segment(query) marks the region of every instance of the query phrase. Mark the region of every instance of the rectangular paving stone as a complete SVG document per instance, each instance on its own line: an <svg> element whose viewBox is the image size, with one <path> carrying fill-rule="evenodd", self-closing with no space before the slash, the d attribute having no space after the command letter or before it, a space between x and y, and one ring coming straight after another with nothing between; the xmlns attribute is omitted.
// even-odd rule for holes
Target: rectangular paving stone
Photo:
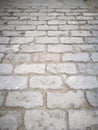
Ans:
<svg viewBox="0 0 98 130"><path fill-rule="evenodd" d="M37 62L56 62L60 61L60 55L59 54L49 53L34 53L33 56L32 61Z"/></svg>
<svg viewBox="0 0 98 130"><path fill-rule="evenodd" d="M88 127L90 127L98 124L98 110L90 110L86 109L88 110L69 110L69 126L70 130L76 129L83 130L87 128Z"/></svg>
<svg viewBox="0 0 98 130"><path fill-rule="evenodd" d="M13 25L0 25L0 29L1 31L6 30L14 30L15 28L15 26Z"/></svg>
<svg viewBox="0 0 98 130"><path fill-rule="evenodd" d="M18 52L19 50L20 45L12 45L8 46L4 45L0 45L0 52L9 53L14 52Z"/></svg>
<svg viewBox="0 0 98 130"><path fill-rule="evenodd" d="M10 64L0 64L0 75L3 74L11 74L13 69L13 66Z"/></svg>
<svg viewBox="0 0 98 130"><path fill-rule="evenodd" d="M26 88L27 84L27 78L22 76L0 76L0 90L13 90L22 89Z"/></svg>
<svg viewBox="0 0 98 130"><path fill-rule="evenodd" d="M65 93L55 92L56 93L51 92L48 92L47 95L47 107L50 108L67 108L67 109L72 107L73 105L73 108L78 108L82 106L83 106L83 105L85 102L84 96L83 92L79 91L75 92L71 91L69 91Z"/></svg>
<svg viewBox="0 0 98 130"><path fill-rule="evenodd" d="M69 52L73 52L74 50L73 46L71 45L48 45L48 52L60 53Z"/></svg>
<svg viewBox="0 0 98 130"><path fill-rule="evenodd" d="M69 32L67 31L48 31L48 36L68 36L69 34Z"/></svg>
<svg viewBox="0 0 98 130"><path fill-rule="evenodd" d="M97 62L98 60L98 52L94 53L93 54L92 52L91 57L94 62Z"/></svg>
<svg viewBox="0 0 98 130"><path fill-rule="evenodd" d="M98 82L95 76L71 76L66 80L65 81L65 82L70 88L75 89L91 89L98 88Z"/></svg>
<svg viewBox="0 0 98 130"><path fill-rule="evenodd" d="M26 31L25 34L25 36L45 36L46 34L46 32L44 31Z"/></svg>
<svg viewBox="0 0 98 130"><path fill-rule="evenodd" d="M55 64L51 63L53 64L48 64L47 67L47 71L52 73L55 74L63 73L66 74L77 74L77 69L75 64L73 63L63 63Z"/></svg>
<svg viewBox="0 0 98 130"><path fill-rule="evenodd" d="M21 52L44 52L46 50L46 46L44 45L28 45L30 46L26 45L22 45L21 50Z"/></svg>
<svg viewBox="0 0 98 130"><path fill-rule="evenodd" d="M21 107L28 108L32 108L40 106L44 105L43 104L43 97L41 93L39 92L28 91L24 91L22 92L9 92L6 100L6 106L13 107Z"/></svg>
<svg viewBox="0 0 98 130"><path fill-rule="evenodd" d="M66 43L68 44L77 43L75 44L79 43L83 43L83 39L79 37L60 37L61 44L62 43Z"/></svg>
<svg viewBox="0 0 98 130"><path fill-rule="evenodd" d="M98 63L91 63L85 64L82 63L78 64L79 69L81 73L85 74L89 74L98 75Z"/></svg>
<svg viewBox="0 0 98 130"><path fill-rule="evenodd" d="M27 31L31 30L35 30L37 28L35 26L27 25L22 26L24 25L20 26L16 26L16 30L29 30Z"/></svg>
<svg viewBox="0 0 98 130"><path fill-rule="evenodd" d="M25 126L26 130L32 130L33 127L33 130L46 130L44 129L51 130L65 130L67 129L66 118L66 113L64 111L56 110L46 110L48 111L40 110L27 110L25 113L24 122L25 120Z"/></svg>
<svg viewBox="0 0 98 130"><path fill-rule="evenodd" d="M14 72L17 74L27 74L31 73L40 74L44 74L45 72L45 64L38 64L34 63L36 64L22 64L15 67Z"/></svg>
<svg viewBox="0 0 98 130"><path fill-rule="evenodd" d="M48 44L59 43L59 41L57 37L38 37L36 38L35 39L36 44L37 43L44 44Z"/></svg>
<svg viewBox="0 0 98 130"><path fill-rule="evenodd" d="M40 30L46 31L51 30L58 30L58 27L55 25L47 26L49 25L40 25L42 26L37 26L37 29Z"/></svg>
<svg viewBox="0 0 98 130"><path fill-rule="evenodd" d="M8 130L6 129L11 130L17 130L20 125L21 125L22 121L21 117L21 113L16 111L7 111L3 110L5 111L0 111L0 129L3 130Z"/></svg>
<svg viewBox="0 0 98 130"><path fill-rule="evenodd" d="M19 36L24 32L20 31L2 31L2 35L5 36Z"/></svg>
<svg viewBox="0 0 98 130"><path fill-rule="evenodd" d="M94 107L98 107L98 90L93 90L95 91L89 91L86 93L86 97L90 105Z"/></svg>
<svg viewBox="0 0 98 130"><path fill-rule="evenodd" d="M8 44L9 43L10 39L9 37L0 37L0 44Z"/></svg>
<svg viewBox="0 0 98 130"><path fill-rule="evenodd" d="M79 30L79 26L75 25L74 26L72 25L59 25L59 29L62 30L66 30L64 31L69 30Z"/></svg>
<svg viewBox="0 0 98 130"><path fill-rule="evenodd" d="M71 36L91 36L93 35L89 32L91 31L70 31Z"/></svg>
<svg viewBox="0 0 98 130"><path fill-rule="evenodd" d="M30 37L12 37L11 42L9 43L14 44L28 44L33 42L34 40L33 36L32 38Z"/></svg>
<svg viewBox="0 0 98 130"><path fill-rule="evenodd" d="M61 77L57 76L50 75L48 76L32 76L30 80L30 87L33 88L37 88L50 89L58 89L63 88L63 84L64 85L62 80Z"/></svg>
<svg viewBox="0 0 98 130"><path fill-rule="evenodd" d="M81 53L66 53L62 55L62 61L80 61L85 62L90 61L90 58L88 53L83 53L85 52Z"/></svg>

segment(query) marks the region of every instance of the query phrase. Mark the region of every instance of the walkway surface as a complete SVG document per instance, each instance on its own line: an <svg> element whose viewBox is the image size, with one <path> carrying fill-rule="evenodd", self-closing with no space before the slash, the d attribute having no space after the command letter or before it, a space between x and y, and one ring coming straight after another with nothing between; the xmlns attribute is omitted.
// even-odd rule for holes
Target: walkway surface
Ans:
<svg viewBox="0 0 98 130"><path fill-rule="evenodd" d="M48 0L50 1L42 0L34 0L36 1L28 0L2 0L0 3L0 130L98 130L98 5L98 1L93 0L85 3L81 0Z"/></svg>

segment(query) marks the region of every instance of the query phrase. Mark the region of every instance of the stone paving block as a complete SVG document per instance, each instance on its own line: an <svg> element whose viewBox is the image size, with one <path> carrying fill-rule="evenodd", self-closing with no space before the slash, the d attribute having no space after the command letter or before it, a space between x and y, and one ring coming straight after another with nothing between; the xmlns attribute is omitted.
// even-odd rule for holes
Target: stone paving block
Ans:
<svg viewBox="0 0 98 130"><path fill-rule="evenodd" d="M28 91L25 91L21 92L9 92L9 93L6 100L6 106L13 107L20 107L29 108L33 108L38 106L42 106L43 104L43 97L41 93L39 92Z"/></svg>
<svg viewBox="0 0 98 130"><path fill-rule="evenodd" d="M97 53L93 53L92 52L91 57L94 62L97 62L98 60L98 53L96 52Z"/></svg>
<svg viewBox="0 0 98 130"><path fill-rule="evenodd" d="M17 130L20 125L21 125L22 121L21 117L21 113L16 111L7 111L3 110L5 111L0 111L0 129L4 130L8 130L6 129L11 130Z"/></svg>
<svg viewBox="0 0 98 130"><path fill-rule="evenodd" d="M79 30L79 26L75 25L74 26L72 25L59 25L59 29L62 30L68 31L72 30L76 31L74 30Z"/></svg>
<svg viewBox="0 0 98 130"><path fill-rule="evenodd" d="M68 36L69 34L69 32L67 31L48 31L48 36Z"/></svg>
<svg viewBox="0 0 98 130"><path fill-rule="evenodd" d="M85 62L90 61L90 58L88 53L66 53L62 55L62 61L80 61Z"/></svg>
<svg viewBox="0 0 98 130"><path fill-rule="evenodd" d="M11 21L8 21L8 24L11 25L25 25L26 23L26 21L22 21L15 20Z"/></svg>
<svg viewBox="0 0 98 130"><path fill-rule="evenodd" d="M91 89L98 88L98 82L96 77L94 76L70 76L66 81L65 79L65 83L71 88L76 89Z"/></svg>
<svg viewBox="0 0 98 130"><path fill-rule="evenodd" d="M23 32L21 31L3 31L2 34L4 36L14 36L12 37L16 36L19 36L23 34Z"/></svg>
<svg viewBox="0 0 98 130"><path fill-rule="evenodd" d="M46 46L44 45L28 45L30 46L26 45L24 45L21 47L21 51L24 52L44 52L46 50Z"/></svg>
<svg viewBox="0 0 98 130"><path fill-rule="evenodd" d="M27 30L27 31L31 30L35 30L37 28L35 26L27 25L22 26L24 25L20 26L16 26L16 30Z"/></svg>
<svg viewBox="0 0 98 130"><path fill-rule="evenodd" d="M9 53L14 52L18 52L19 50L20 45L12 45L8 46L4 45L0 45L0 52Z"/></svg>
<svg viewBox="0 0 98 130"><path fill-rule="evenodd" d="M0 90L12 90L23 89L27 87L27 78L22 76L0 76Z"/></svg>
<svg viewBox="0 0 98 130"><path fill-rule="evenodd" d="M46 110L48 111L40 110L27 110L25 113L25 118L24 116L26 130L33 130L31 129L36 130L47 130L45 129L50 130L65 130L67 129L66 120L66 113L62 111L56 110Z"/></svg>
<svg viewBox="0 0 98 130"><path fill-rule="evenodd" d="M30 62L31 56L30 54L26 54L24 53L20 54L16 54L10 53L12 54L7 54L3 60L3 63L5 61L9 61L11 63L26 63Z"/></svg>
<svg viewBox="0 0 98 130"><path fill-rule="evenodd" d="M63 88L64 85L62 80L61 77L57 76L50 75L48 76L32 76L30 80L30 87L32 88L36 88L49 89L59 89Z"/></svg>
<svg viewBox="0 0 98 130"><path fill-rule="evenodd" d="M83 130L87 128L88 127L92 127L90 126L97 125L98 123L98 110L90 110L86 109L88 110L69 110L69 126L70 130L71 130L75 129L76 130L76 129Z"/></svg>
<svg viewBox="0 0 98 130"><path fill-rule="evenodd" d="M10 30L10 31L15 29L15 26L13 25L0 25L0 29L1 31L6 30Z"/></svg>
<svg viewBox="0 0 98 130"><path fill-rule="evenodd" d="M89 32L91 31L71 31L70 34L71 32L71 36L82 36L80 37L84 36L82 37L87 36L91 36L93 35Z"/></svg>
<svg viewBox="0 0 98 130"><path fill-rule="evenodd" d="M75 64L73 63L63 63L55 64L51 63L53 64L48 64L47 67L47 71L48 71L55 74L63 73L68 74L77 74L77 69Z"/></svg>
<svg viewBox="0 0 98 130"><path fill-rule="evenodd" d="M69 52L73 52L74 50L73 46L71 45L48 45L48 52L60 53Z"/></svg>
<svg viewBox="0 0 98 130"><path fill-rule="evenodd" d="M37 37L35 40L36 43L43 44L48 44L59 43L59 41L57 37Z"/></svg>
<svg viewBox="0 0 98 130"><path fill-rule="evenodd" d="M3 74L11 74L13 69L13 65L9 64L0 64L0 75Z"/></svg>
<svg viewBox="0 0 98 130"><path fill-rule="evenodd" d="M33 43L34 39L32 36L32 38L30 37L12 37L11 42L9 43L14 44L26 44Z"/></svg>
<svg viewBox="0 0 98 130"><path fill-rule="evenodd" d="M61 43L73 44L71 43L76 44L79 43L77 44L81 43L79 44L83 43L83 39L79 37L61 37L60 39Z"/></svg>
<svg viewBox="0 0 98 130"><path fill-rule="evenodd" d="M33 36L31 37L36 36L45 36L46 34L46 32L44 31L26 31L25 34L25 36Z"/></svg>
<svg viewBox="0 0 98 130"><path fill-rule="evenodd" d="M10 40L10 38L6 37L0 37L0 44L8 44Z"/></svg>
<svg viewBox="0 0 98 130"><path fill-rule="evenodd" d="M45 64L22 64L17 66L16 66L14 70L15 73L18 74L27 74L31 73L40 74L44 74L45 72Z"/></svg>
<svg viewBox="0 0 98 130"><path fill-rule="evenodd" d="M33 56L32 61L37 62L59 62L60 60L60 55L59 54L49 53L34 53Z"/></svg>
<svg viewBox="0 0 98 130"><path fill-rule="evenodd" d="M53 93L49 92L47 94L47 104L48 108L67 108L67 109L72 107L75 108L79 108L81 105L82 107L85 102L84 96L83 92L79 91L76 92L70 91L65 93L61 93L59 92L55 93L51 92Z"/></svg>
<svg viewBox="0 0 98 130"><path fill-rule="evenodd" d="M79 69L81 73L85 74L89 74L98 75L98 63L94 63L90 64L91 63L87 64L79 63L81 64L78 64Z"/></svg>
<svg viewBox="0 0 98 130"><path fill-rule="evenodd" d="M58 28L55 24L55 26L51 25L51 26L44 25L40 25L42 26L38 26L37 29L40 30L46 31L51 30L58 30Z"/></svg>
<svg viewBox="0 0 98 130"><path fill-rule="evenodd" d="M98 107L98 90L94 90L96 91L88 91L86 95L87 99L91 106Z"/></svg>

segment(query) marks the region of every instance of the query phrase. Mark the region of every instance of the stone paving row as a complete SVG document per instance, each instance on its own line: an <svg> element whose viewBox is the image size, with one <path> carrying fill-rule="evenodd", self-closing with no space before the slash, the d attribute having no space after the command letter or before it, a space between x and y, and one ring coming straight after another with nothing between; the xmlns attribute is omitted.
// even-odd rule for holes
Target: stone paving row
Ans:
<svg viewBox="0 0 98 130"><path fill-rule="evenodd" d="M89 7L57 8L48 7L44 5L43 6L26 4L20 7L16 4L12 5L8 4L7 6L0 6L0 130L98 130L98 9L94 7L93 8Z"/></svg>

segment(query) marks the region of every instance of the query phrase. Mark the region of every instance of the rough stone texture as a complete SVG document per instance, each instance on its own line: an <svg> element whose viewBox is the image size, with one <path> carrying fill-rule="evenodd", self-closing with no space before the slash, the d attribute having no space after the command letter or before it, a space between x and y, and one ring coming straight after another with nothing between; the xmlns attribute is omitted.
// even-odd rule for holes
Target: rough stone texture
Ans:
<svg viewBox="0 0 98 130"><path fill-rule="evenodd" d="M52 73L56 74L61 73L72 74L76 74L77 73L77 69L75 64L73 63L63 63L61 64L48 64L47 66L47 70Z"/></svg>
<svg viewBox="0 0 98 130"><path fill-rule="evenodd" d="M30 80L30 87L33 88L37 88L50 89L58 89L63 88L64 85L62 80L59 76L55 76L49 75L51 76L33 76Z"/></svg>
<svg viewBox="0 0 98 130"><path fill-rule="evenodd" d="M5 90L5 89L9 90L13 90L22 89L26 88L27 84L27 78L26 77L18 76L0 76L0 90Z"/></svg>
<svg viewBox="0 0 98 130"><path fill-rule="evenodd" d="M47 95L47 104L48 108L71 108L73 106L75 108L77 108L81 106L85 103L84 95L83 92L79 91L76 92L70 91L66 93L52 93L48 92Z"/></svg>
<svg viewBox="0 0 98 130"><path fill-rule="evenodd" d="M41 110L33 110L29 111L30 110L26 111L24 119L25 120L25 124L26 130L33 130L31 129L36 130L46 130L44 129L51 130L49 129L54 130L61 130L59 129L64 130L66 130L66 116L65 112L57 110L52 110L48 111L50 110L45 111Z"/></svg>
<svg viewBox="0 0 98 130"><path fill-rule="evenodd" d="M0 74L11 74L13 69L13 66L10 64L0 64Z"/></svg>
<svg viewBox="0 0 98 130"><path fill-rule="evenodd" d="M32 108L39 106L42 106L43 104L43 98L41 94L42 93L36 92L29 91L31 92L27 91L29 92L23 91L25 92L9 92L8 96L6 100L6 106L12 106L10 107L14 106L15 107L16 106L17 107Z"/></svg>
<svg viewBox="0 0 98 130"><path fill-rule="evenodd" d="M70 130L76 129L83 130L87 128L88 127L90 127L94 125L98 124L98 110L69 110L69 126Z"/></svg>
<svg viewBox="0 0 98 130"><path fill-rule="evenodd" d="M97 77L91 76L70 76L66 81L65 79L65 83L68 84L70 88L77 89L91 89L98 88L98 82L96 78Z"/></svg>
<svg viewBox="0 0 98 130"><path fill-rule="evenodd" d="M95 91L91 91L87 92L86 96L88 101L90 104L91 105L95 107L98 107L98 91L96 89Z"/></svg>
<svg viewBox="0 0 98 130"><path fill-rule="evenodd" d="M14 71L15 73L20 74L27 74L31 73L44 74L45 72L45 64L24 64L17 66Z"/></svg>
<svg viewBox="0 0 98 130"><path fill-rule="evenodd" d="M78 54L71 53L67 53L62 55L62 60L65 61L81 61L86 62L90 60L89 55L86 53L76 53Z"/></svg>
<svg viewBox="0 0 98 130"><path fill-rule="evenodd" d="M22 122L21 118L21 114L19 112L13 111L0 111L0 129L5 130L9 129L12 130L17 130L20 125Z"/></svg>
<svg viewBox="0 0 98 130"><path fill-rule="evenodd" d="M10 0L6 1L4 0L0 0L0 110L2 111L0 114L0 130L98 130L98 63L98 0L22 0ZM4 112L6 114L1 114Z"/></svg>

